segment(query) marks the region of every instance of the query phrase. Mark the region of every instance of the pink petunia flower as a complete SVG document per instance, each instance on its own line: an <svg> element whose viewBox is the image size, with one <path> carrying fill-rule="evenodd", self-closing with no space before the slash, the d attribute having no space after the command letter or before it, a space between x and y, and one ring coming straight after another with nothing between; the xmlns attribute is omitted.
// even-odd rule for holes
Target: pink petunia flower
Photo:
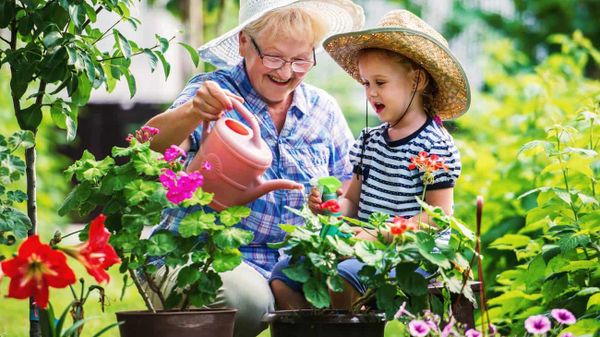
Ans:
<svg viewBox="0 0 600 337"><path fill-rule="evenodd" d="M524 324L525 327L528 332L534 334L543 334L549 331L551 327L551 322L546 316L542 315L535 315L527 318Z"/></svg>
<svg viewBox="0 0 600 337"><path fill-rule="evenodd" d="M570 325L575 323L576 322L576 318L575 317L569 310L565 309L553 309L551 312L552 317L558 322L562 324Z"/></svg>
<svg viewBox="0 0 600 337"><path fill-rule="evenodd" d="M418 337L423 337L427 335L430 331L430 328L427 323L421 320L413 320L409 322L409 331L411 336Z"/></svg>
<svg viewBox="0 0 600 337"><path fill-rule="evenodd" d="M451 316L450 321L443 329L441 333L441 337L447 337L454 333L454 325L456 321L455 320L453 316L452 318Z"/></svg>
<svg viewBox="0 0 600 337"><path fill-rule="evenodd" d="M481 333L477 330L473 329L470 329L465 332L465 337L481 337Z"/></svg>

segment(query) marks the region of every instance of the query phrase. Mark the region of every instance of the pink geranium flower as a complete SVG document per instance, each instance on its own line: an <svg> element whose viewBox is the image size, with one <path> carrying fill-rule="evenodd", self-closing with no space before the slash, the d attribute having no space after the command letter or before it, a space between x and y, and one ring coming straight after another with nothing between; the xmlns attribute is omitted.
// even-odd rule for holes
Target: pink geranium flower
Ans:
<svg viewBox="0 0 600 337"><path fill-rule="evenodd" d="M196 190L203 184L203 176L197 171L189 174L182 172L176 173L169 169L167 169L161 175L159 179L162 184L167 190L167 199L173 203L178 204L187 199L191 198Z"/></svg>
<svg viewBox="0 0 600 337"><path fill-rule="evenodd" d="M427 335L430 331L430 329L429 325L425 322L421 320L413 320L409 322L409 331L411 336L418 337L423 337Z"/></svg>
<svg viewBox="0 0 600 337"><path fill-rule="evenodd" d="M186 154L184 150L179 147L175 145L171 145L164 153L164 160L168 162L173 162L179 158L185 158Z"/></svg>
<svg viewBox="0 0 600 337"><path fill-rule="evenodd" d="M553 309L551 312L552 317L558 322L562 324L570 325L575 323L576 322L576 318L575 317L569 310L565 309Z"/></svg>
<svg viewBox="0 0 600 337"><path fill-rule="evenodd" d="M535 315L527 318L524 324L526 329L529 333L536 334L543 334L549 331L551 327L550 320L546 316L542 315Z"/></svg>

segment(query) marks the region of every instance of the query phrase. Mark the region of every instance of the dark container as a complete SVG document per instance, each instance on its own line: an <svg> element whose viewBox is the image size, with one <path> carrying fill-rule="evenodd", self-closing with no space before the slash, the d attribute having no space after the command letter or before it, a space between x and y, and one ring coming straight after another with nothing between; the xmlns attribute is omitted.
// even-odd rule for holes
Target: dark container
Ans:
<svg viewBox="0 0 600 337"><path fill-rule="evenodd" d="M147 311L138 311L116 312L117 320L124 323L119 326L121 337L232 337L235 319L235 314L238 309L199 309L201 310L179 311L159 311L155 313Z"/></svg>
<svg viewBox="0 0 600 337"><path fill-rule="evenodd" d="M263 321L269 323L270 329L271 337L383 337L386 323L383 314L351 314L345 311L335 310L307 310L284 310L272 312L266 315Z"/></svg>

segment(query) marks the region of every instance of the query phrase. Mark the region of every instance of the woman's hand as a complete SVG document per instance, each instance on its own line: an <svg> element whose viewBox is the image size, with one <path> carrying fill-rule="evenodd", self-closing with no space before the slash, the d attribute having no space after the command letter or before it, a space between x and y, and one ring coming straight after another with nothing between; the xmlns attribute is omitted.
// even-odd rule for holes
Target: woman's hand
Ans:
<svg viewBox="0 0 600 337"><path fill-rule="evenodd" d="M214 121L220 118L224 112L233 108L232 100L236 100L241 103L245 102L243 98L232 93L229 90L221 88L215 81L204 81L192 99L192 113L196 114L201 117L202 120L207 121Z"/></svg>

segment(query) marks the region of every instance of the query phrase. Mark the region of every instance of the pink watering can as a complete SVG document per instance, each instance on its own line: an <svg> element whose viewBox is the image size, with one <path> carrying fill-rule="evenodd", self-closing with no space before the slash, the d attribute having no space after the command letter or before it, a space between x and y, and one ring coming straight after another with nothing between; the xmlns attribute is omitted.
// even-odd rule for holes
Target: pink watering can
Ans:
<svg viewBox="0 0 600 337"><path fill-rule="evenodd" d="M250 125L250 128L238 121L230 118L221 118L215 122L209 133L209 122L204 120L202 132L202 140L199 152L189 166L188 171L199 170L204 177L203 191L214 193L214 198L210 206L218 211L231 206L244 205L275 189L302 189L303 185L290 180L281 179L265 181L261 178L266 169L270 167L272 162L272 154L270 149L261 137L259 126L255 116L236 100L232 100L233 106Z"/></svg>

